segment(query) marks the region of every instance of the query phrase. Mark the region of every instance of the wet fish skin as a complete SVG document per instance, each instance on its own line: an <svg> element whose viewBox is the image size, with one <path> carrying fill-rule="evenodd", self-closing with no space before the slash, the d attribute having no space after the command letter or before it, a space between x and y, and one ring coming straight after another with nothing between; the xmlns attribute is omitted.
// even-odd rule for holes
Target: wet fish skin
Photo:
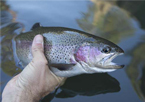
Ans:
<svg viewBox="0 0 145 102"><path fill-rule="evenodd" d="M116 67L121 68L124 66L118 65L112 64L112 65L108 67L102 64L100 63L105 63L105 57L106 59L106 65L109 63L107 58L111 58L113 55L110 54L116 54L116 56L124 52L120 47L113 43L105 39L89 34L85 32L69 28L59 27L38 27L38 28L31 31L30 32L22 33L15 38L16 54L17 58L23 63L21 65L24 67L31 61L33 57L31 53L31 47L33 39L37 34L41 34L44 38L44 52L47 59L49 63L49 65L51 69L56 75L64 77L69 77L85 73L107 72L114 71ZM109 49L111 49L108 54L104 54L106 53L102 52L105 47L109 47ZM85 53L84 49L85 50L87 51ZM99 70L95 70L99 68ZM109 67L111 67L113 68L109 68Z"/></svg>

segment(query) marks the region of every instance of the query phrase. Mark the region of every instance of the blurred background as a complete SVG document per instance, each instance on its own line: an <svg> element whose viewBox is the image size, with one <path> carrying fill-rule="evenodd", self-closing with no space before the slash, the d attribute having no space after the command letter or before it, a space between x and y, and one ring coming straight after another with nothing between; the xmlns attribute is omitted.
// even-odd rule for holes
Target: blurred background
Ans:
<svg viewBox="0 0 145 102"><path fill-rule="evenodd" d="M22 32L26 32L30 30L33 25L38 22L43 26L58 26L72 28L84 31L107 39L117 44L125 51L124 55L117 58L113 61L125 64L125 68L110 73L86 75L81 75L77 76L67 79L66 83L61 87L41 100L41 102L81 102L79 101L88 102L145 102L145 1L132 1L106 0L108 1L100 0L84 0L78 1L74 0L68 1L59 0L49 1L41 1L15 0L5 0L0 2L1 16L1 23L0 27L1 33L0 39L1 45L1 62L0 60L1 65L0 69L1 75L1 79L0 83L1 89L0 95L1 94L7 82L14 76L23 70L17 66L19 62L15 62L12 42L14 37Z"/></svg>

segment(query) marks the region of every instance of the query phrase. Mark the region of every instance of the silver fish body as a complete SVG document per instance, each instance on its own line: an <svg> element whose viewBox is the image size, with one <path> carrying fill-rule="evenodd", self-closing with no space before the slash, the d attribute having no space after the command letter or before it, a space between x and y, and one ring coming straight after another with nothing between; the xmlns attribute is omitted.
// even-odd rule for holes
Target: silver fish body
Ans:
<svg viewBox="0 0 145 102"><path fill-rule="evenodd" d="M45 51L44 52L47 59L49 63L49 66L53 73L57 75L58 76L65 77L69 77L85 73L91 73L108 72L113 71L116 69L121 68L124 66L122 65L118 65L114 63L111 62L112 59L118 55L122 53L124 53L122 49L115 44L105 39L89 34L85 32L73 29L61 27L37 27L39 28L33 30L29 32L23 33L15 37L16 54L18 59L21 61L23 67L24 67L31 61L33 57L31 53L31 47L33 39L37 34L41 34L44 38L44 47Z"/></svg>

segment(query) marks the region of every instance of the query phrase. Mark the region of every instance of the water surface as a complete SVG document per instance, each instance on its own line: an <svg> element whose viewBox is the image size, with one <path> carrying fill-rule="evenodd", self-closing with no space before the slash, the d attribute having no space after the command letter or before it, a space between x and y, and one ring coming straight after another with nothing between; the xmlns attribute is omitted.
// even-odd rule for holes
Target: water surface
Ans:
<svg viewBox="0 0 145 102"><path fill-rule="evenodd" d="M86 75L82 75L74 77L68 79L65 84L53 93L45 97L41 102L79 102L81 101L86 102L141 102L145 101L145 53L144 55L145 47L145 11L145 2L138 1L129 1L131 2L123 1L115 1L113 2L97 0L85 1L11 1L7 0L7 1L1 3L1 39L0 37L1 45L1 69L0 67L1 75L1 80L0 84L2 89L1 94L6 84L12 77L21 72L22 69L18 67L13 54L12 41L14 37L22 32L26 32L30 30L33 24L37 22L44 26L59 26L72 28L84 31L107 39L119 45L125 51L125 55L119 57L115 59L115 62L123 63L127 66L124 68L110 73Z"/></svg>

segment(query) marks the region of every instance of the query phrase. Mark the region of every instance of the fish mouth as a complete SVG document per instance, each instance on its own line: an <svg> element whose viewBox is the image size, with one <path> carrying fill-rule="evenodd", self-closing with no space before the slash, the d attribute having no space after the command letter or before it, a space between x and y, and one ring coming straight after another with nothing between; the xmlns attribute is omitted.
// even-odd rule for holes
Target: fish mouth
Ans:
<svg viewBox="0 0 145 102"><path fill-rule="evenodd" d="M113 53L115 54L110 54L112 55L106 57L102 60L103 64L102 62L103 65L103 68L106 69L120 69L124 67L126 65L121 65L117 63L112 62L112 60L118 56L122 55L123 54L125 53Z"/></svg>

